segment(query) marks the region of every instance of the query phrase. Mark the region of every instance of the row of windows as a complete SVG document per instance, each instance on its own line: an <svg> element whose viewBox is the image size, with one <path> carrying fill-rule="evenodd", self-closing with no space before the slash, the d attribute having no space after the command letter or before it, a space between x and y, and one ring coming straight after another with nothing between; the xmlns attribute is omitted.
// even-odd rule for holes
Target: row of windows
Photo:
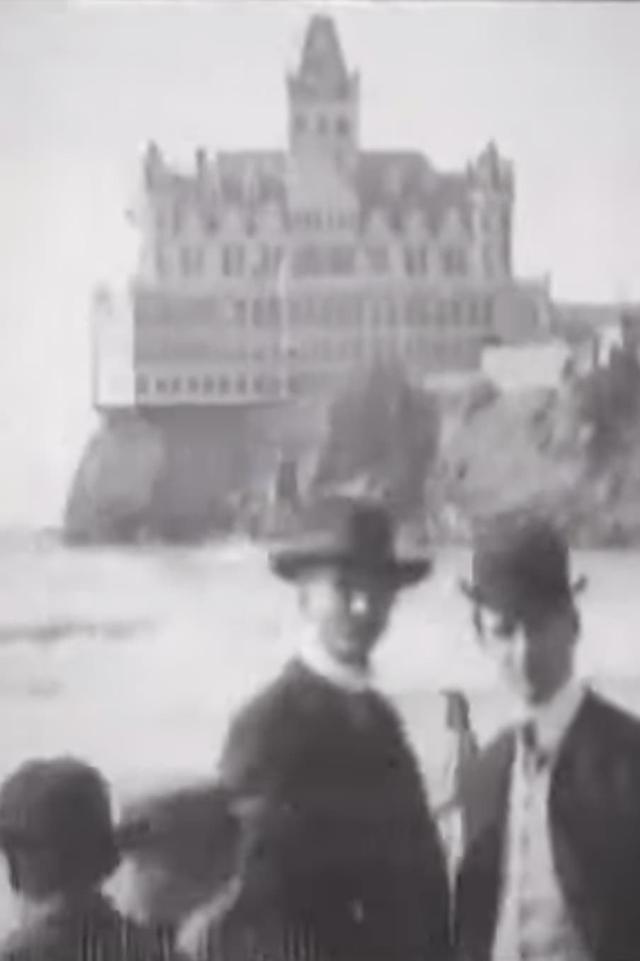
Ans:
<svg viewBox="0 0 640 961"><path fill-rule="evenodd" d="M357 268L356 247L344 245L322 246L306 245L296 249L292 256L292 273L296 276L342 276L354 274ZM250 257L246 248L239 244L222 246L219 269L224 277L276 277L284 256L283 247L264 245ZM197 245L184 245L180 249L173 270L185 278L202 277L206 269L205 248ZM440 251L438 256L441 272L447 277L458 277L466 275L469 269L467 254L462 248L451 246ZM404 247L402 265L407 276L426 276L431 273L429 249L424 246ZM388 247L368 246L364 252L370 269L377 274L388 274L391 264ZM158 277L166 278L172 273L167 249L158 245L155 254L155 268ZM485 272L493 269L492 251L485 247L483 254Z"/></svg>
<svg viewBox="0 0 640 961"><path fill-rule="evenodd" d="M288 223L290 228L301 228L307 230L356 230L359 219L357 215L335 211L299 210L289 213ZM154 227L156 236L164 240L178 237L185 228L187 208L178 202L170 211L157 210L155 214ZM218 210L211 209L199 212L198 217L204 221L205 233L209 236L217 234L223 225L223 221ZM249 214L242 221L248 235L254 237L259 231L259 222L253 214Z"/></svg>
<svg viewBox="0 0 640 961"><path fill-rule="evenodd" d="M325 115L320 114L313 118L301 113L297 113L293 119L293 130L297 135L301 135L305 133L314 133L320 137L324 137L334 133L339 137L346 138L350 135L350 124L348 118L344 116L339 116L333 120Z"/></svg>
<svg viewBox="0 0 640 961"><path fill-rule="evenodd" d="M252 378L242 374L235 376L226 375L195 377L151 377L139 373L136 378L136 392L138 397L187 395L194 398L215 394L222 395L254 393L265 394L277 394L279 387L279 380L274 377L258 375Z"/></svg>
<svg viewBox="0 0 640 961"><path fill-rule="evenodd" d="M449 337L446 332L423 332L400 338L391 334L371 340L355 336L339 336L303 341L291 341L287 344L278 342L263 346L248 343L242 344L180 344L180 350L164 343L146 343L139 345L135 358L141 363L195 361L209 358L219 363L266 364L274 367L286 357L288 363L306 359L329 360L350 357L357 358L377 352L406 352L410 355L414 349L432 350L443 344L479 344L482 338L472 335Z"/></svg>
<svg viewBox="0 0 640 961"><path fill-rule="evenodd" d="M223 275L227 277L253 276L258 277L276 277L283 258L283 248L279 246L274 247L264 244L252 257L248 257L246 248L241 245L224 245L221 251L220 268ZM188 278L200 277L205 273L206 265L205 248L199 245L184 245L179 248L176 267L181 276ZM155 252L155 268L157 276L165 279L172 273L167 249L159 244Z"/></svg>
<svg viewBox="0 0 640 961"><path fill-rule="evenodd" d="M139 374L136 379L136 397L143 401L155 397L174 401L180 399L195 401L214 397L230 399L241 397L278 397L284 391L295 394L318 387L327 380L327 373L322 371L306 371L289 374L283 381L273 377L259 375L252 377L241 374L234 377L223 375L217 376L207 375L201 378L191 377L152 378L146 375Z"/></svg>
<svg viewBox="0 0 640 961"><path fill-rule="evenodd" d="M348 327L359 326L368 319L372 327L395 327L403 320L407 327L425 326L448 327L466 326L490 328L492 320L491 300L454 299L443 301L427 301L421 298L409 299L402 304L389 299L374 301L355 296L349 297L294 299L285 308L287 322L294 327ZM283 303L275 295L265 298L239 299L223 304L210 298L201 298L172 305L152 300L138 304L136 319L144 326L157 324L172 327L177 331L190 324L209 325L213 322L227 321L233 329L250 325L255 329L278 330L283 319Z"/></svg>
<svg viewBox="0 0 640 961"><path fill-rule="evenodd" d="M138 374L136 380L136 396L142 400L154 397L161 399L189 399L195 401L214 396L231 398L239 396L253 396L274 397L280 394L283 383L277 376L266 373L239 373L235 375L228 374L193 376L154 377L144 374ZM443 364L469 364L477 360L477 352L471 344L464 342L441 342L432 344L418 343L397 352L413 362L430 369ZM288 373L284 380L284 386L288 391L295 392L320 385L331 376L331 371L316 368L312 370L301 368ZM339 367L348 366L349 361L357 362L361 356L357 354L343 354L335 358L341 361Z"/></svg>
<svg viewBox="0 0 640 961"><path fill-rule="evenodd" d="M354 247L345 245L329 246L314 246L299 247L294 253L292 259L292 272L294 276L337 276L354 274L356 265L356 251Z"/></svg>
<svg viewBox="0 0 640 961"><path fill-rule="evenodd" d="M304 363L310 361L340 361L349 358L355 359L379 353L393 353L411 356L416 350L427 354L434 351L478 348L481 338L471 336L461 337L451 337L441 334L433 336L424 333L400 339L389 337L366 341L360 338L348 337L318 339L304 343L291 343L287 345L273 345L270 350L246 345L230 349L224 347L184 350L180 354L148 344L136 354L138 362L150 364L169 360L191 362L209 358L219 363L241 364L246 367L261 367L265 365L271 370L278 369L286 358L286 365Z"/></svg>

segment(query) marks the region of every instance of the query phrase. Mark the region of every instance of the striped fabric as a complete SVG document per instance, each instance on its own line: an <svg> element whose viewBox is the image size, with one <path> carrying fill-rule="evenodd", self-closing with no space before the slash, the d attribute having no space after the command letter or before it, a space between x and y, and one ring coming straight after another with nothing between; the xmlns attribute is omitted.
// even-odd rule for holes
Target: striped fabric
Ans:
<svg viewBox="0 0 640 961"><path fill-rule="evenodd" d="M153 934L119 915L106 899L96 895L81 905L63 904L36 922L18 929L0 945L0 961L179 961L173 952L171 935L160 932Z"/></svg>

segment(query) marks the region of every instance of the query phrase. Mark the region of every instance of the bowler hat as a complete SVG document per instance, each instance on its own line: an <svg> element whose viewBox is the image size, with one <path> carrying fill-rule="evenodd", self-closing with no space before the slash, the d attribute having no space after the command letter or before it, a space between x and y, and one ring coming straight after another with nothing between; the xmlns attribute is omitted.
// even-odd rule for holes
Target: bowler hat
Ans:
<svg viewBox="0 0 640 961"><path fill-rule="evenodd" d="M429 557L415 555L403 556L394 548L395 532L391 515L384 505L374 500L338 497L320 504L302 520L300 533L288 544L274 549L269 559L274 573L287 580L295 580L305 572L318 567L334 567L374 573L384 578L395 588L401 588L415 583L431 572L432 562Z"/></svg>
<svg viewBox="0 0 640 961"><path fill-rule="evenodd" d="M44 852L54 858L58 866L57 874L61 884L74 880L94 883L108 876L116 867L118 856L111 814L110 794L107 784L97 769L73 757L60 757L49 759L36 759L25 763L7 778L0 789L0 846L26 854Z"/></svg>
<svg viewBox="0 0 640 961"><path fill-rule="evenodd" d="M474 537L472 560L472 581L461 581L462 590L476 603L521 619L570 599L587 585L585 577L572 582L570 571L569 548L563 535L546 517L533 513L512 512L495 516L477 528Z"/></svg>

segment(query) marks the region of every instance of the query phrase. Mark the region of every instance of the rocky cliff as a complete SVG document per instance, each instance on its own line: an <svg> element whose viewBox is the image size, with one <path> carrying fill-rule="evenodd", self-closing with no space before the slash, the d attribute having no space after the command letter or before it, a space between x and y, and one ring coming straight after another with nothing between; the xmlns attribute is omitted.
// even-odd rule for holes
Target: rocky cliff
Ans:
<svg viewBox="0 0 640 961"><path fill-rule="evenodd" d="M539 506L553 515L576 543L594 546L640 542L640 370L633 354L622 352L604 369L565 384L560 390L516 393L503 396L486 383L455 399L439 400L406 383L400 370L390 365L379 366L352 382L328 404L318 402L281 407L186 409L114 415L106 419L87 446L69 496L65 520L66 537L75 543L155 539L191 542L242 526L264 531L269 490L283 449L302 467L303 489L309 499L329 490L358 486L385 492L399 520L420 527L426 524L432 535L443 540L467 538L474 518L505 508Z"/></svg>
<svg viewBox="0 0 640 961"><path fill-rule="evenodd" d="M192 542L230 531L251 505L262 503L282 448L296 449L302 458L307 450L317 448L317 410L308 404L289 409L265 407L189 408L115 414L105 417L95 436L89 440L75 475L67 502L64 523L66 537L71 543L137 542L147 540Z"/></svg>

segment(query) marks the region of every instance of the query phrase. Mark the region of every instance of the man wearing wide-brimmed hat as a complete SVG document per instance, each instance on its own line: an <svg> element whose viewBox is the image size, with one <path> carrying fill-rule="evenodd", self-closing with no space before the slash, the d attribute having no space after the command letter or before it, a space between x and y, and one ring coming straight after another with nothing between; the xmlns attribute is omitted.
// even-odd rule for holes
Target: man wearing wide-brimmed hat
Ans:
<svg viewBox="0 0 640 961"><path fill-rule="evenodd" d="M537 514L515 512L492 519L478 530L474 545L472 580L462 585L471 603L477 635L521 705L517 721L482 753L466 782L464 798L468 842L459 870L456 903L456 935L460 956L467 961L631 961L640 957L640 914L637 903L640 880L640 723L590 690L576 678L574 661L581 628L576 596L586 582L571 577L569 551L562 534L545 518Z"/></svg>
<svg viewBox="0 0 640 961"><path fill-rule="evenodd" d="M0 958L4 961L91 961L166 961L167 957L149 932L121 917L99 890L118 862L118 841L111 818L109 790L96 768L74 758L60 757L26 762L7 778L0 789L0 846L6 863L10 884L22 907L20 924L0 944Z"/></svg>
<svg viewBox="0 0 640 961"><path fill-rule="evenodd" d="M270 560L275 573L296 588L305 624L297 653L281 675L242 711L232 725L221 763L222 779L255 810L245 852L244 872L250 886L254 874L262 878L263 899L271 899L274 917L282 919L284 955L292 960L322 958L332 961L441 961L448 956L448 895L444 857L427 805L417 766L397 714L387 700L372 688L371 657L385 630L397 592L425 578L431 565L425 557L402 557L395 551L393 526L386 510L377 503L337 498L307 522L299 539L273 552Z"/></svg>

